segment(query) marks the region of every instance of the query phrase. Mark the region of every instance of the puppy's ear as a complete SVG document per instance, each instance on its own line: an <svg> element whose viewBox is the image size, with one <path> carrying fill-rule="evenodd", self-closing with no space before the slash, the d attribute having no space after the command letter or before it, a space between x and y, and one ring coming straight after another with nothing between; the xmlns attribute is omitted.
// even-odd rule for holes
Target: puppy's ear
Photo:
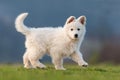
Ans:
<svg viewBox="0 0 120 80"><path fill-rule="evenodd" d="M68 24L72 22L76 19L74 16L71 16L67 19L66 24Z"/></svg>
<svg viewBox="0 0 120 80"><path fill-rule="evenodd" d="M77 20L83 25L87 24L86 23L86 17L84 16L80 16Z"/></svg>

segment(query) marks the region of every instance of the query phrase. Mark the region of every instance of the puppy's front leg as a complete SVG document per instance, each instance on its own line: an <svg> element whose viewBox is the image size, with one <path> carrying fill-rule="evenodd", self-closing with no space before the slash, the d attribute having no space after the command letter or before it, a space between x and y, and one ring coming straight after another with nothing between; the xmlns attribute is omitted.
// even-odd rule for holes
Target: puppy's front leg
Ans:
<svg viewBox="0 0 120 80"><path fill-rule="evenodd" d="M84 60L81 53L79 51L77 52L72 54L71 56L72 60L76 62L76 64L77 62L79 66L87 67L88 65L88 63L84 61Z"/></svg>

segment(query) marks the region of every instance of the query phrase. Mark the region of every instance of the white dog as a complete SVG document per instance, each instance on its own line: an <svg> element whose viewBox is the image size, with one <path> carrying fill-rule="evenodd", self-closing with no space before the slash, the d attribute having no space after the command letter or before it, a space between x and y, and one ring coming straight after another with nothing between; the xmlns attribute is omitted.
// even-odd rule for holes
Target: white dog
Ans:
<svg viewBox="0 0 120 80"><path fill-rule="evenodd" d="M51 56L52 60L52 62L55 66L55 69L58 70L65 70L65 68L63 66L63 58L67 57L71 57L71 59L77 63L78 63L79 66L84 66L85 68L88 64L83 59L81 52L79 51L80 49L81 44L83 40L86 30L85 26L86 24L86 17L84 16L80 16L77 20L74 16L70 16L67 20L63 28L62 27L54 28L29 28L25 26L23 22L26 17L29 14L27 13L21 13L17 18L15 22L15 24L17 31L22 33L22 34L26 36L26 40L25 44L26 48L26 52L25 52L23 57L24 67L27 68L37 68L37 67L41 68L45 68L47 67L38 60L43 57L46 53Z"/></svg>

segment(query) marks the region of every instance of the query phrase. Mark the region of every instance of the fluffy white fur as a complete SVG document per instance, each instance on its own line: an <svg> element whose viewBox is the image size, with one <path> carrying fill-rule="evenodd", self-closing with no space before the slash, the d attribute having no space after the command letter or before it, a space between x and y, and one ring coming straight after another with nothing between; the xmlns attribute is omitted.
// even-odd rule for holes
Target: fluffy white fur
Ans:
<svg viewBox="0 0 120 80"><path fill-rule="evenodd" d="M43 57L46 54L50 55L52 59L52 63L55 65L55 69L58 70L65 70L65 68L63 66L63 58L67 57L71 57L71 59L77 63L78 63L79 66L85 66L85 68L88 64L83 59L82 55L80 51L80 47L84 37L86 30L85 26L86 24L86 17L84 16L80 16L77 20L74 16L70 16L67 20L64 26L64 27L53 28L47 27L49 28L29 28L24 25L24 19L27 17L28 13L22 13L16 18L15 25L18 32L20 32L25 35L26 39L25 44L26 48L26 52L25 52L23 57L24 67L27 68L37 68L37 67L41 68L45 68L47 67L38 60Z"/></svg>

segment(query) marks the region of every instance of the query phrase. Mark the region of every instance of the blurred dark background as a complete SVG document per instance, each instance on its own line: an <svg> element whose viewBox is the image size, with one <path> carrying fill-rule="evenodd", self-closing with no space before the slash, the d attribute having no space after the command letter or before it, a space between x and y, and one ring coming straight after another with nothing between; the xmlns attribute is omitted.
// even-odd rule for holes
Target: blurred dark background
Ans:
<svg viewBox="0 0 120 80"><path fill-rule="evenodd" d="M53 27L58 26L63 26L67 18L72 15L78 17L84 14L87 18L87 24L86 29L87 27L87 32L85 38L85 39L82 45L82 50L81 48L84 58L90 63L101 63L105 62L120 63L120 14L120 0L0 0L0 63L21 63L22 61L22 57L24 53L25 49L24 44L25 39L24 36L16 31L14 23L15 19L20 13L27 12L29 13L29 15L25 21L26 26L36 27L40 27L53 26ZM48 63L50 59L49 57L45 57L42 61L48 61Z"/></svg>

